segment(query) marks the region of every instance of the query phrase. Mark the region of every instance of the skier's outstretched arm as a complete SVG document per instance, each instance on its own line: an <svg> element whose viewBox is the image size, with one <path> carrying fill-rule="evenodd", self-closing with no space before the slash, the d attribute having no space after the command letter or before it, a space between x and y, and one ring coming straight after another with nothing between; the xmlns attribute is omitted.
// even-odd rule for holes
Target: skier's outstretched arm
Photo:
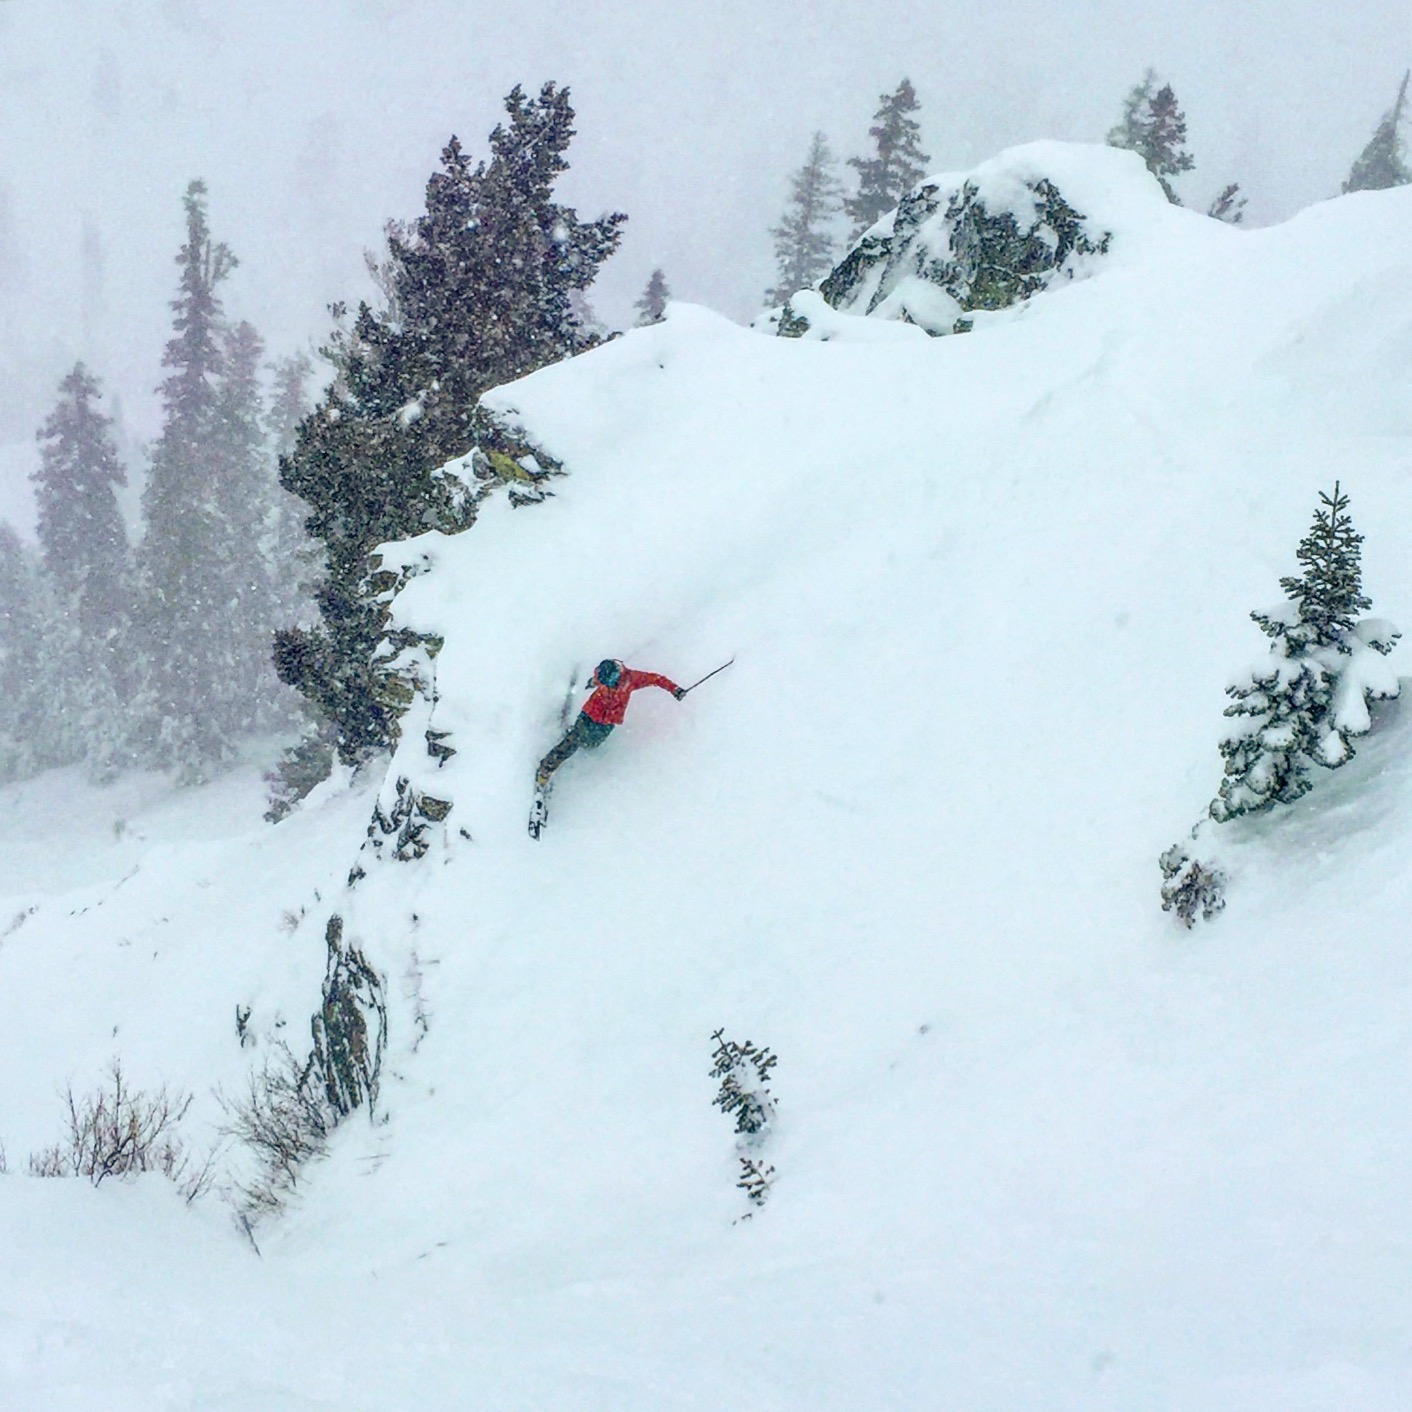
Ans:
<svg viewBox="0 0 1412 1412"><path fill-rule="evenodd" d="M685 693L681 687L670 679L657 673L645 672L628 669L626 674L628 689L632 691L648 686L654 686L671 692L679 701Z"/></svg>

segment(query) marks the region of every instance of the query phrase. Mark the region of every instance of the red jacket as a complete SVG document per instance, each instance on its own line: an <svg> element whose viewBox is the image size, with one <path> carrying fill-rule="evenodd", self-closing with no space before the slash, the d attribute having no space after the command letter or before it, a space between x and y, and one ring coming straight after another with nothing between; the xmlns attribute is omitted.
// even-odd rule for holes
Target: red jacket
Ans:
<svg viewBox="0 0 1412 1412"><path fill-rule="evenodd" d="M624 668L617 685L611 688L600 684L584 704L581 711L599 724L617 725L622 723L630 696L635 690L649 686L655 686L675 693L681 688L663 675Z"/></svg>

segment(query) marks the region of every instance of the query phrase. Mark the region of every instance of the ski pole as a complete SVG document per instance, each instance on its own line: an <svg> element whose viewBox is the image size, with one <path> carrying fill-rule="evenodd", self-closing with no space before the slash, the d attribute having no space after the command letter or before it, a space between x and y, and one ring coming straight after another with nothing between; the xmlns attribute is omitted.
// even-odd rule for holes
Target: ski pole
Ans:
<svg viewBox="0 0 1412 1412"><path fill-rule="evenodd" d="M704 683L704 682L733 664L735 659L733 656L730 660L708 673L690 686L682 690L682 696Z"/></svg>

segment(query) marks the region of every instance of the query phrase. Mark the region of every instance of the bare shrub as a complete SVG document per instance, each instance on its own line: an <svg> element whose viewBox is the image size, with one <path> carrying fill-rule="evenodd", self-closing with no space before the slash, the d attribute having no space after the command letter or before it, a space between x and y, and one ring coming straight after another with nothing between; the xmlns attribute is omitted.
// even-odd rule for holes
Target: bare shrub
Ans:
<svg viewBox="0 0 1412 1412"><path fill-rule="evenodd" d="M195 1168L177 1129L192 1101L189 1095L163 1087L151 1092L130 1088L118 1059L113 1060L103 1085L80 1099L69 1084L65 1093L68 1133L57 1143L29 1157L29 1174L40 1177L87 1177L96 1187L109 1176L123 1177L155 1170L180 1185L191 1201L211 1186L216 1151Z"/></svg>
<svg viewBox="0 0 1412 1412"><path fill-rule="evenodd" d="M326 1154L330 1134L338 1118L317 1080L313 1058L302 1064L286 1044L280 1043L266 1058L262 1068L248 1074L248 1090L237 1098L218 1097L228 1119L222 1130L255 1157L256 1175L235 1187L236 1207L248 1234L251 1223L281 1211L298 1184L304 1164Z"/></svg>

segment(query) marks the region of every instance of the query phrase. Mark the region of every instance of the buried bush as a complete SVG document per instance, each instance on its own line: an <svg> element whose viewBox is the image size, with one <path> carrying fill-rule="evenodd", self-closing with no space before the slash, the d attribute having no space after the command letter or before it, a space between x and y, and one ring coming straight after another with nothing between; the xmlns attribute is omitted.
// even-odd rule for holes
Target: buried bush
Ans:
<svg viewBox="0 0 1412 1412"><path fill-rule="evenodd" d="M1174 844L1158 860L1164 877L1161 892L1163 911L1175 911L1179 920L1190 930L1199 914L1206 921L1212 920L1225 906L1225 875L1220 869L1193 858L1178 844Z"/></svg>
<svg viewBox="0 0 1412 1412"><path fill-rule="evenodd" d="M108 1176L121 1178L148 1172L160 1172L178 1185L189 1202L207 1191L214 1180L215 1150L198 1162L191 1157L178 1128L192 1101L189 1095L163 1087L151 1092L130 1088L118 1059L113 1061L102 1086L80 1098L71 1085L66 1088L67 1132L57 1143L29 1157L29 1174L39 1177L85 1177L98 1187Z"/></svg>
<svg viewBox="0 0 1412 1412"><path fill-rule="evenodd" d="M280 1043L266 1057L262 1068L249 1074L247 1091L235 1099L219 1096L228 1119L223 1130L255 1158L256 1175L234 1187L237 1207L247 1231L252 1222L282 1210L290 1194L296 1189L304 1164L325 1154L337 1118L315 1077L313 1058L302 1064L286 1044Z"/></svg>

